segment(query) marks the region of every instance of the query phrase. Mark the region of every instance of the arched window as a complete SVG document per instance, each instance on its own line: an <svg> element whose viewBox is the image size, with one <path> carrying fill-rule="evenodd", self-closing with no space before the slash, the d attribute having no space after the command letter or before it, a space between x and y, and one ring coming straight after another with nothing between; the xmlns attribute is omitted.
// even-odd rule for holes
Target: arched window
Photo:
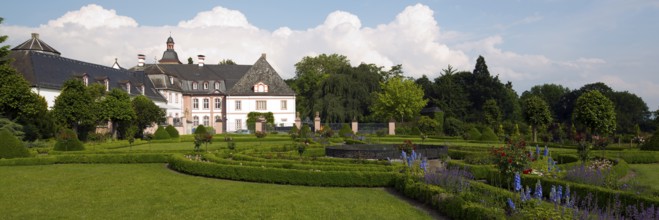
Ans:
<svg viewBox="0 0 659 220"><path fill-rule="evenodd" d="M198 126L199 124L199 117L198 116L194 116L193 119L193 124L194 126Z"/></svg>
<svg viewBox="0 0 659 220"><path fill-rule="evenodd" d="M209 126L209 116L204 116L203 119L203 125L205 126Z"/></svg>
<svg viewBox="0 0 659 220"><path fill-rule="evenodd" d="M221 103L222 105L221 100L220 98L219 98L215 98L214 101L215 109L221 109Z"/></svg>
<svg viewBox="0 0 659 220"><path fill-rule="evenodd" d="M199 109L199 100L195 98L194 100L193 98L193 109Z"/></svg>
<svg viewBox="0 0 659 220"><path fill-rule="evenodd" d="M268 85L267 85L262 82L260 82L254 85L254 92L260 92L258 93L262 92L267 93L268 91Z"/></svg>
<svg viewBox="0 0 659 220"><path fill-rule="evenodd" d="M216 115L215 118L215 122L220 122L221 121L221 117L218 115Z"/></svg>
<svg viewBox="0 0 659 220"><path fill-rule="evenodd" d="M220 88L220 83L219 82L215 82L214 85L214 89L219 90Z"/></svg>
<svg viewBox="0 0 659 220"><path fill-rule="evenodd" d="M83 77L83 82L85 86L88 86L88 77L89 76L85 75Z"/></svg>
<svg viewBox="0 0 659 220"><path fill-rule="evenodd" d="M205 109L209 109L209 101L211 101L207 98L204 98L203 101L203 108Z"/></svg>
<svg viewBox="0 0 659 220"><path fill-rule="evenodd" d="M196 82L193 82L192 84L192 88L193 90L197 90L198 86Z"/></svg>
<svg viewBox="0 0 659 220"><path fill-rule="evenodd" d="M203 85L203 89L206 90L208 89L209 85L209 83L208 82L204 82Z"/></svg>

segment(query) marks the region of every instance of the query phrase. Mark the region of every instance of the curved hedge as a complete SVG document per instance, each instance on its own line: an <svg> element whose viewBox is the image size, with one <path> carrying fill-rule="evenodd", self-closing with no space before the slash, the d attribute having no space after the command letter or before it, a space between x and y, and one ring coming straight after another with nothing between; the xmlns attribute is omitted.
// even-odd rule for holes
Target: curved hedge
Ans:
<svg viewBox="0 0 659 220"><path fill-rule="evenodd" d="M214 163L229 165L238 165L260 167L279 168L301 170L309 170L332 171L356 171L379 172L389 172L394 171L395 167L393 166L363 167L365 166L352 166L340 164L332 164L328 163L322 164L305 164L298 161L274 162L266 161L268 162L259 162L245 161L226 159L220 158L215 156L211 154L205 154L204 159Z"/></svg>
<svg viewBox="0 0 659 220"><path fill-rule="evenodd" d="M89 164L94 163L108 164L125 163L166 163L171 155L169 154L155 154L150 154L67 154L52 156L26 158L4 159L0 160L0 166L32 165L66 164L77 163Z"/></svg>
<svg viewBox="0 0 659 220"><path fill-rule="evenodd" d="M285 184L316 186L333 186L352 187L356 186L377 187L392 186L395 179L399 174L391 172L371 172L349 171L320 171L294 170L273 168L232 165L219 164L206 162L198 162L190 160L181 155L173 155L169 162L169 168L185 173L202 176L243 181Z"/></svg>

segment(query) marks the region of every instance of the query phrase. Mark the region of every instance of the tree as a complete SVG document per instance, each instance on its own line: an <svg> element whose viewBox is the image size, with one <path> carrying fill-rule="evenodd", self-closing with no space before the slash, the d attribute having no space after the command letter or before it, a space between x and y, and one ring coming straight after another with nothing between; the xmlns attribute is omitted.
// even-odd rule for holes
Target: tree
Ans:
<svg viewBox="0 0 659 220"><path fill-rule="evenodd" d="M531 125L532 129L533 137L533 141L537 143L537 135L538 127L544 126L552 121L551 113L545 101L541 98L537 96L532 96L527 98L523 102L523 114L525 121Z"/></svg>
<svg viewBox="0 0 659 220"><path fill-rule="evenodd" d="M616 124L616 117L613 104L610 100L597 90L592 90L583 94L577 99L573 113L573 120L582 124L591 129L592 133L605 135L611 133L615 130Z"/></svg>
<svg viewBox="0 0 659 220"><path fill-rule="evenodd" d="M236 65L236 64L233 60L229 59L223 59L219 61L218 65Z"/></svg>
<svg viewBox="0 0 659 220"><path fill-rule="evenodd" d="M434 85L435 95L433 99L428 100L433 103L444 111L445 111L448 117L454 117L464 119L468 112L468 108L471 104L469 99L469 95L466 91L464 86L459 81L459 79L456 75L456 71L449 65L447 69L443 69L442 75L434 80ZM471 74L466 71L461 74Z"/></svg>
<svg viewBox="0 0 659 220"><path fill-rule="evenodd" d="M438 121L427 116L421 116L417 122L419 128L422 133L428 135L428 134L433 135L437 134L438 129L439 127L439 123Z"/></svg>
<svg viewBox="0 0 659 220"><path fill-rule="evenodd" d="M165 113L158 106L154 104L152 100L142 95L138 95L131 102L132 108L136 116L135 120L135 124L138 128L137 135L142 137L143 130L155 123L156 124L161 123L165 121Z"/></svg>
<svg viewBox="0 0 659 220"><path fill-rule="evenodd" d="M340 69L351 66L346 56L335 54L330 55L322 54L315 57L306 56L299 62L295 64L296 70L296 74L292 88L296 93L296 108L300 113L302 118L307 117L313 117L314 107L318 99L315 95L322 82L332 74L338 73Z"/></svg>
<svg viewBox="0 0 659 220"><path fill-rule="evenodd" d="M635 126L639 126L644 128L644 130L649 130L646 128L650 127L650 113L646 103L639 97L632 93L625 91L621 92L613 92L609 98L611 99L615 106L616 124L617 124L616 129L618 133L627 134L634 134L636 131Z"/></svg>
<svg viewBox="0 0 659 220"><path fill-rule="evenodd" d="M114 137L117 137L117 130L125 130L132 122L136 118L136 114L133 108L131 103L130 96L124 91L117 88L114 88L107 94L101 102L100 105L101 106L100 117L102 120L106 120L112 122L112 127L111 131Z"/></svg>
<svg viewBox="0 0 659 220"><path fill-rule="evenodd" d="M31 91L30 85L20 73L10 66L8 62L2 62L4 58L0 57L0 63L5 63L0 66L0 115L5 117L22 125L26 136L22 136L27 140L34 140L38 138L46 138L51 137L54 132L53 120L47 110L47 104L44 98ZM4 38L0 36L0 41Z"/></svg>
<svg viewBox="0 0 659 220"><path fill-rule="evenodd" d="M64 82L60 95L55 100L55 104L53 108L53 115L57 121L72 129L80 134L79 125L96 125L96 115L93 98L85 88L85 86L82 81L75 79L71 79Z"/></svg>
<svg viewBox="0 0 659 220"><path fill-rule="evenodd" d="M423 90L411 80L406 80L396 76L385 83L381 83L382 92L378 93L374 93L375 98L372 107L372 109L376 117L384 119L398 118L402 123L406 119L410 119L417 115L426 104L427 100L423 98Z"/></svg>
<svg viewBox="0 0 659 220"><path fill-rule="evenodd" d="M9 48L11 47L9 45L5 45L0 47L0 65L4 65L8 63L8 61L7 56L8 56L10 52ZM9 36L4 35L0 35L0 44L6 41L8 37ZM0 23L1 25L4 19L5 18L0 17Z"/></svg>
<svg viewBox="0 0 659 220"><path fill-rule="evenodd" d="M491 128L493 128L500 123L502 117L501 114L502 114L500 109L498 105L497 104L496 100L492 99L488 99L483 106L483 116L486 124Z"/></svg>
<svg viewBox="0 0 659 220"><path fill-rule="evenodd" d="M187 64L193 64L193 61L192 57L189 57L187 60Z"/></svg>
<svg viewBox="0 0 659 220"><path fill-rule="evenodd" d="M558 113L560 109L560 105L559 105L561 98L566 94L570 93L570 89L561 85L551 84L545 84L539 85L534 86L528 91L523 92L520 99L523 100L529 97L534 95L539 97L543 99L547 104L552 112L552 116L555 118L558 118Z"/></svg>

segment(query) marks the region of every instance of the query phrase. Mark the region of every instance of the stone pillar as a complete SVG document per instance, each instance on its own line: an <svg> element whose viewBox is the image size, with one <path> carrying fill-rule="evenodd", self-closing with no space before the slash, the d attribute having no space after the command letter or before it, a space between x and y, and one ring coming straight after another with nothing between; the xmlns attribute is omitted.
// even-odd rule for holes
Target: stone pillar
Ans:
<svg viewBox="0 0 659 220"><path fill-rule="evenodd" d="M320 131L321 127L320 119L319 114L319 112L316 112L316 115L314 119L314 131L316 132Z"/></svg>
<svg viewBox="0 0 659 220"><path fill-rule="evenodd" d="M358 130L358 123L356 119L357 118L353 118L352 122L351 123L351 128L353 133L356 134L357 134Z"/></svg>
<svg viewBox="0 0 659 220"><path fill-rule="evenodd" d="M255 125L255 132L264 132L264 126L265 122L264 118L260 117L256 120Z"/></svg>
<svg viewBox="0 0 659 220"><path fill-rule="evenodd" d="M392 119L391 119L388 124L388 135L395 135L395 121Z"/></svg>
<svg viewBox="0 0 659 220"><path fill-rule="evenodd" d="M298 112L296 112L295 125L298 129L301 129L301 124L300 113Z"/></svg>

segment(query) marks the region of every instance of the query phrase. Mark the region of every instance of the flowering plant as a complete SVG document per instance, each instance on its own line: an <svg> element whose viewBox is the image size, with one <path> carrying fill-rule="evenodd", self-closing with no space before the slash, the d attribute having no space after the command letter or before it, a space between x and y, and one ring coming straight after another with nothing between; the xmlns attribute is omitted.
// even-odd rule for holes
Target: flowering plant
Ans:
<svg viewBox="0 0 659 220"><path fill-rule="evenodd" d="M412 152L412 151L416 150L416 144L415 146L411 140L405 140L402 145L397 145L398 150L400 150L404 151L408 154L411 154Z"/></svg>
<svg viewBox="0 0 659 220"><path fill-rule="evenodd" d="M494 158L495 163L499 169L501 173L506 175L511 176L516 173L521 173L526 170L529 166L530 160L530 156L526 150L526 143L523 141L515 143L511 143L507 146L498 148L494 148L491 150L491 154Z"/></svg>

